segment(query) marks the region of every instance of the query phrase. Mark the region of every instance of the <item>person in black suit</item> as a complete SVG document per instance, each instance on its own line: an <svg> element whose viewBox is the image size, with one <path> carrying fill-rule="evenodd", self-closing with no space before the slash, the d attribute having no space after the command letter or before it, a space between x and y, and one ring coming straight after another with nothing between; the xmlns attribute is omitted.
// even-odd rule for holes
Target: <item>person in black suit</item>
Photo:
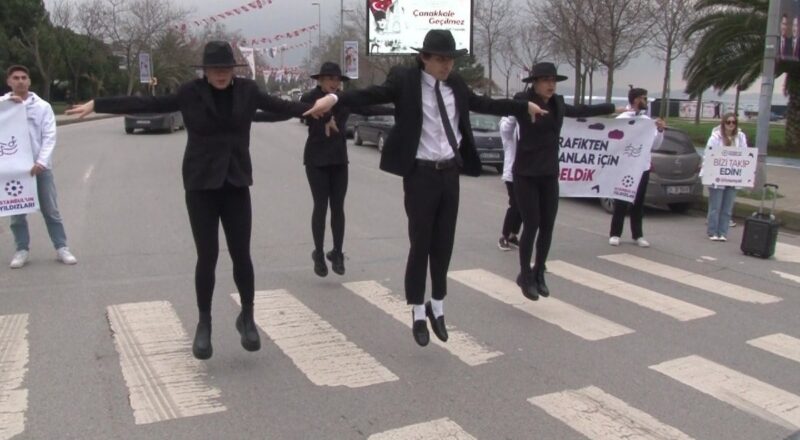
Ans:
<svg viewBox="0 0 800 440"><path fill-rule="evenodd" d="M448 337L444 322L443 301L447 293L446 278L453 247L459 199L459 170L474 177L480 174L481 164L476 150L469 119L469 111L499 115L513 114L522 119L542 112L535 104L524 101L496 100L475 95L457 73L452 72L455 58L465 54L467 50L456 50L453 36L448 30L431 30L426 35L418 59L417 67L394 66L390 71L384 84L341 93L338 97L339 105L360 106L393 102L395 109L395 124L388 136L380 161L380 169L402 176L410 244L405 276L406 301L412 306L412 331L415 341L422 346L428 345L429 339L426 316L439 340L446 341ZM316 101L314 110L328 111L338 98L329 96ZM424 302L428 263L430 267L432 287L432 301Z"/></svg>
<svg viewBox="0 0 800 440"><path fill-rule="evenodd" d="M555 93L556 83L568 78L558 74L554 63L542 62L534 66L529 77L522 82L532 83L533 87L514 96L518 99L525 99L550 112L536 119L535 124L526 118L519 121L520 134L513 169L514 191L523 222L523 232L520 238L519 251L520 274L516 278L524 296L531 300L538 300L539 296L548 297L550 292L544 278L546 259L551 245L558 205L559 191L559 139L564 117L587 117L614 113L617 109L612 103L589 106L583 105L574 106L566 104L563 97ZM536 242L536 257L533 269L530 264L533 252L534 238Z"/></svg>
<svg viewBox="0 0 800 440"><path fill-rule="evenodd" d="M67 114L87 115L93 111L119 114L153 112L159 113L181 111L188 135L182 168L186 204L198 256L195 273L195 281L199 318L192 350L197 359L209 359L213 352L211 341L211 303L215 281L215 269L218 256L218 228L221 221L233 264L233 276L241 298L242 310L236 321L236 328L240 333L242 346L249 351L260 350L260 338L253 318L254 274L250 253L250 242L252 223L251 202L249 188L252 184L252 168L249 150L251 121L257 109L300 117L311 105L277 99L259 91L254 80L233 77L234 67L244 65L236 63L231 46L224 41L210 41L204 48L203 60L204 78L183 83L175 94L164 96L99 98L68 110Z"/></svg>

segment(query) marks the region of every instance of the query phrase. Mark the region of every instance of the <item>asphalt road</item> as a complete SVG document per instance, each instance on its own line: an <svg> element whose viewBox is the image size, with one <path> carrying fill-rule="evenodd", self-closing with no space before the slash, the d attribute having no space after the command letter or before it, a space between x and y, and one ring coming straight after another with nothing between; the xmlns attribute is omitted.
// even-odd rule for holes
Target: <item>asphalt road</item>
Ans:
<svg viewBox="0 0 800 440"><path fill-rule="evenodd" d="M191 439L248 438L287 439L434 438L516 439L785 439L800 427L800 237L782 234L778 257L767 261L743 256L738 249L742 227L732 228L728 244L707 241L702 218L648 210L644 227L652 248L638 249L627 236L619 249L606 244L610 217L591 201L562 199L548 277L553 297L533 303L525 300L513 284L518 268L516 252L500 252L496 245L505 205L505 189L495 171L478 178L462 177L458 230L445 309L452 341L420 349L413 341L402 291L407 242L401 179L380 171L375 146L350 147L350 186L347 199L346 276L316 277L312 271L310 222L311 198L301 161L305 130L298 122L255 125L252 133L254 226L252 248L256 271L257 319L262 329L262 351L250 354L239 346L230 262L222 242L214 304L214 356L205 363L192 359L189 346L196 322L193 282L194 250L184 205L180 168L186 133L124 135L121 118L61 126L54 164L60 204L77 267L58 264L39 215L32 215L32 261L22 270L0 269L0 438L45 439ZM14 243L5 221L1 234L4 252L10 258Z"/></svg>

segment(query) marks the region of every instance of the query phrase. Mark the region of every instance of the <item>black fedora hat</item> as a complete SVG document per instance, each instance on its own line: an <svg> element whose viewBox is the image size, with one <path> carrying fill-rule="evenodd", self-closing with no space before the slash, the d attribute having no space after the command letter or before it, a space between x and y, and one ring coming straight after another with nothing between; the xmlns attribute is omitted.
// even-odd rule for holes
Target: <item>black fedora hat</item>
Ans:
<svg viewBox="0 0 800 440"><path fill-rule="evenodd" d="M429 30L424 39L422 48L411 48L419 52L428 53L453 58L459 57L468 53L468 49L462 49L456 50L456 46L454 38L452 34L449 30L439 29Z"/></svg>
<svg viewBox="0 0 800 440"><path fill-rule="evenodd" d="M313 79L317 79L321 76L334 76L338 77L343 81L349 81L351 78L342 74L340 66L336 63L328 61L323 63L320 68L319 73L311 75L309 76Z"/></svg>
<svg viewBox="0 0 800 440"><path fill-rule="evenodd" d="M193 66L191 67L234 67L245 66L248 64L237 63L234 56L232 48L228 42L222 41L210 41L205 45L203 53L202 64Z"/></svg>
<svg viewBox="0 0 800 440"><path fill-rule="evenodd" d="M522 81L527 83L532 82L536 79L540 77L544 77L551 76L556 78L556 82L564 81L568 79L566 76L560 75L557 72L556 66L552 63L548 62L540 62L533 66L529 77L523 79Z"/></svg>

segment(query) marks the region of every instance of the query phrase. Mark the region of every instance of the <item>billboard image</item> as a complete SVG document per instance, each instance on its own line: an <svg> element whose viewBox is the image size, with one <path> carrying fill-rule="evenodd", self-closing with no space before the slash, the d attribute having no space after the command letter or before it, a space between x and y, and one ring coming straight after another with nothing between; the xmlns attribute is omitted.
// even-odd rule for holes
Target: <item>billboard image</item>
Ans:
<svg viewBox="0 0 800 440"><path fill-rule="evenodd" d="M779 37L776 54L778 61L800 61L800 0L782 0L780 8Z"/></svg>
<svg viewBox="0 0 800 440"><path fill-rule="evenodd" d="M432 29L449 29L455 38L457 49L467 49L472 54L472 0L367 0L367 55L400 55L417 53L414 49L421 47L426 33Z"/></svg>

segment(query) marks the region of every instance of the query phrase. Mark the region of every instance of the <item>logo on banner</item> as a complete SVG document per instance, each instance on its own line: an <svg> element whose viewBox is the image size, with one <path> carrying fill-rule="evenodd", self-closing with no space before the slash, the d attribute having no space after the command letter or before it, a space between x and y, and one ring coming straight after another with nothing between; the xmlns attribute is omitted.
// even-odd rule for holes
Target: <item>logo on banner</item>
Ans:
<svg viewBox="0 0 800 440"><path fill-rule="evenodd" d="M6 143L0 142L0 156L8 156L16 154L18 146L15 136L11 136L11 140Z"/></svg>
<svg viewBox="0 0 800 440"><path fill-rule="evenodd" d="M8 195L12 197L16 197L22 194L24 188L21 182L17 180L12 180L5 183L5 190Z"/></svg>
<svg viewBox="0 0 800 440"><path fill-rule="evenodd" d="M623 154L628 157L638 157L642 154L643 146L636 147L631 144L628 144L625 148Z"/></svg>
<svg viewBox="0 0 800 440"><path fill-rule="evenodd" d="M630 175L626 175L622 180L622 185L627 188L631 188L634 184L635 183L635 179L634 177Z"/></svg>

